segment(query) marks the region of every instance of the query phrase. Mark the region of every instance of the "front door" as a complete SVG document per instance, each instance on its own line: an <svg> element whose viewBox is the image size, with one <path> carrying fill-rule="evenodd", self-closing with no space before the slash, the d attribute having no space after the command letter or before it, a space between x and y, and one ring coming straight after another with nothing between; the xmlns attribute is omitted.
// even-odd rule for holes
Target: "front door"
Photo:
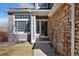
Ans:
<svg viewBox="0 0 79 59"><path fill-rule="evenodd" d="M39 37L43 38L47 38L47 20L37 20L36 22L37 26L36 24L37 30L37 35L39 35Z"/></svg>

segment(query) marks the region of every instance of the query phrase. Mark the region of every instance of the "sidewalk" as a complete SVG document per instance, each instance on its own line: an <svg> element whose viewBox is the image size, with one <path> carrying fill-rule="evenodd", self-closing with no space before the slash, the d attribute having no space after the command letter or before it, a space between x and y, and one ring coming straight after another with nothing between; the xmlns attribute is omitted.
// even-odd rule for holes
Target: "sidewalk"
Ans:
<svg viewBox="0 0 79 59"><path fill-rule="evenodd" d="M54 54L52 50L50 45L48 44L50 43L44 43L36 42L34 49L34 56L54 56Z"/></svg>

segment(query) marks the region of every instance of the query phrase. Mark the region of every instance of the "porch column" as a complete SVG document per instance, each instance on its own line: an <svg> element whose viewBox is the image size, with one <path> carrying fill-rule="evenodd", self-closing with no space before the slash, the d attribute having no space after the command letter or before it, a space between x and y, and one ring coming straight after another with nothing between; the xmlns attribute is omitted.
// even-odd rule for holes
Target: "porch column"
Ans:
<svg viewBox="0 0 79 59"><path fill-rule="evenodd" d="M31 15L31 43L33 43L34 44L36 40L36 16L35 15Z"/></svg>
<svg viewBox="0 0 79 59"><path fill-rule="evenodd" d="M13 13L8 13L9 16L8 17L9 21L8 19L8 27L9 37L8 41L11 42L12 40L13 29L13 25L14 17Z"/></svg>

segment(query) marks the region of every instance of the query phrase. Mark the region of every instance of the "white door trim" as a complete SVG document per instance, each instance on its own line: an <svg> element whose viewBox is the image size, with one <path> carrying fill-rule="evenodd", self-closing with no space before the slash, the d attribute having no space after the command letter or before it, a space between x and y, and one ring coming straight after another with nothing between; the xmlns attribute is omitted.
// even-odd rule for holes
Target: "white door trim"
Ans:
<svg viewBox="0 0 79 59"><path fill-rule="evenodd" d="M36 21L39 21L39 25L41 25L41 21L48 21L48 19L36 19ZM39 31L40 33L36 35L39 35L40 36L41 32L41 26L38 27L40 28ZM46 38L48 38L48 36L41 36L41 37Z"/></svg>

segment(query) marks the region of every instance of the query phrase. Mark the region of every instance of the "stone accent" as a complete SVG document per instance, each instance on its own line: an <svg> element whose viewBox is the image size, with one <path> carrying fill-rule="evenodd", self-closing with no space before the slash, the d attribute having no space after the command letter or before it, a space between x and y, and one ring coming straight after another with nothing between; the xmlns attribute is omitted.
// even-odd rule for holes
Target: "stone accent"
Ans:
<svg viewBox="0 0 79 59"><path fill-rule="evenodd" d="M9 14L8 19L9 17L8 24L8 29L9 33L12 33L13 29L13 19L14 19L12 14Z"/></svg>
<svg viewBox="0 0 79 59"><path fill-rule="evenodd" d="M13 34L12 36L13 32L13 21L14 17L13 14L9 14L8 19L9 19L8 22L8 35L9 33L8 41L12 41L12 38Z"/></svg>
<svg viewBox="0 0 79 59"><path fill-rule="evenodd" d="M59 8L50 18L49 16L48 23L48 37L50 38L51 42L54 47L60 54L61 55L71 55L71 12L70 8L71 6L67 4L65 4Z"/></svg>

